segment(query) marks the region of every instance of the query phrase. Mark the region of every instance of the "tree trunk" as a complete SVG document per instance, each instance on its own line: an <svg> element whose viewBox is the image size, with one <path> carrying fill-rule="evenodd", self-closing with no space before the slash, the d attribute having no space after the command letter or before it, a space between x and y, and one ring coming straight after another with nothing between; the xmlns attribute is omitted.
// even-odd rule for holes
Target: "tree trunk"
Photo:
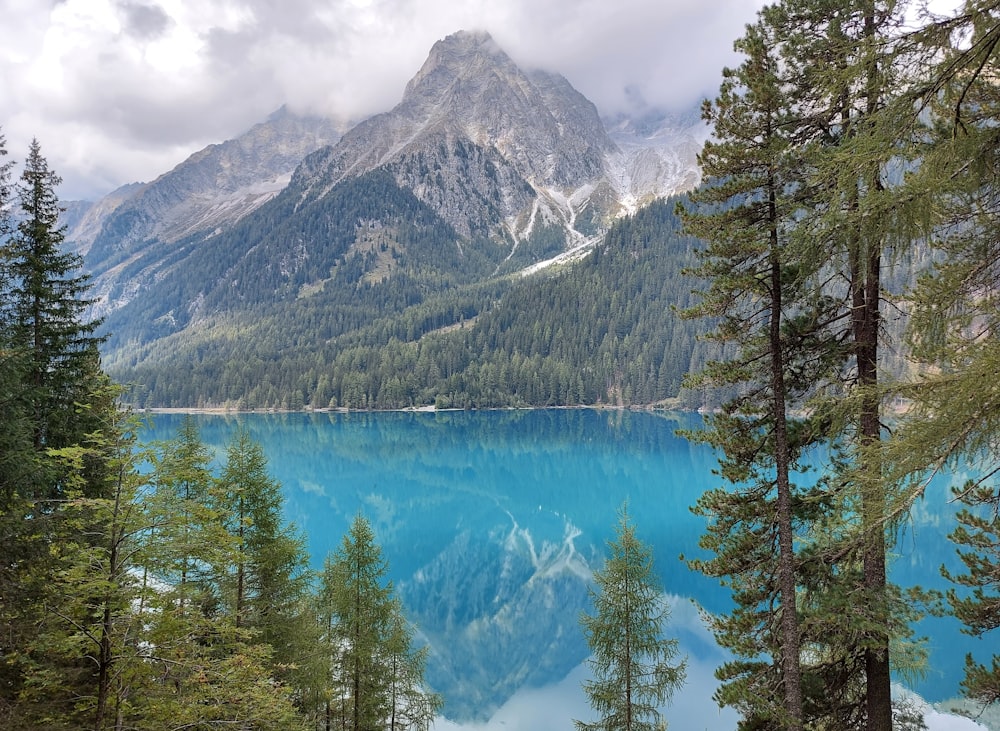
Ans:
<svg viewBox="0 0 1000 731"><path fill-rule="evenodd" d="M779 546L778 567L778 586L780 594L782 662L782 674L787 713L789 717L788 730L799 731L803 728L803 699L801 683L800 642L796 600L797 570L794 553L791 490L789 471L790 453L787 431L784 368L784 355L781 331L783 285L778 245L775 181L770 176L768 192L768 213L771 223L770 239L771 255L771 311L769 325L769 345L771 360L772 419L774 424L778 539Z"/></svg>

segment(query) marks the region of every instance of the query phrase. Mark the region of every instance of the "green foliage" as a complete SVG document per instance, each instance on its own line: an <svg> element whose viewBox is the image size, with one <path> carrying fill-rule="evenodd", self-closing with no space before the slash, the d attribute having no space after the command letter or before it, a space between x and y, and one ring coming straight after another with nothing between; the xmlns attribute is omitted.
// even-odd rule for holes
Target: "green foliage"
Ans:
<svg viewBox="0 0 1000 731"><path fill-rule="evenodd" d="M98 677L108 653L110 635L107 622L92 621L106 610L115 615L126 582L114 561L99 561L119 543L115 531L122 529L108 506L124 483L117 479L120 451L116 399L99 367L93 324L81 322L87 279L74 272L79 260L60 251L62 232L56 223L60 209L54 190L59 181L33 141L22 175L12 192L6 153L0 136L0 398L5 416L0 429L0 530L5 558L0 571L0 620L5 638L0 690L0 723L11 728L31 727L48 714L60 714L58 723L93 722L93 715L72 702L76 694L92 692L97 698L108 685ZM52 677L65 684L64 701L45 708L20 703L37 692L39 678ZM71 577L89 582L86 596L79 595ZM16 227L11 220L14 192L20 207ZM96 578L81 568L95 564Z"/></svg>
<svg viewBox="0 0 1000 731"><path fill-rule="evenodd" d="M581 624L592 653L589 663L595 678L582 684L592 707L599 719L591 723L576 721L576 728L582 731L650 731L665 728L659 711L684 684L686 660L677 661L677 640L664 637L663 630L669 618L669 607L654 571L651 550L636 537L634 527L628 520L627 510L623 507L620 513L615 539L608 543L609 555L603 568L593 573L597 589L590 589L595 614L581 616Z"/></svg>
<svg viewBox="0 0 1000 731"><path fill-rule="evenodd" d="M945 465L968 464L979 474L956 492L964 505L952 537L967 571L947 577L956 582L956 589L948 594L952 610L966 625L968 633L983 637L996 630L998 556L996 516L1000 500L995 482L1000 406L996 375L1000 360L996 295L1000 274L997 268L998 254L996 193L998 181L997 148L1000 101L994 81L1000 62L1000 27L997 2L964 1L951 16L929 22L910 38L923 63L920 82L904 103L921 110L920 165L908 173L903 187L912 201L906 211L933 232L929 264L912 292L912 319L908 335L918 374L894 391L910 405L910 414L893 433L887 460L894 472L909 479L911 495L920 495L929 476ZM963 692L979 703L996 702L1000 696L1000 662L996 653L984 663L968 657Z"/></svg>
<svg viewBox="0 0 1000 731"><path fill-rule="evenodd" d="M649 404L677 396L684 373L713 352L713 345L696 342L696 327L679 319L671 308L689 306L691 282L682 272L690 263L694 240L682 234L671 202L657 202L616 224L596 251L582 261L553 273L454 284L442 279L412 295L402 291L417 282L397 269L386 279L357 287L324 285L316 294L218 316L209 323L148 346L119 349L108 368L121 380L138 384L134 399L139 406L228 405L246 409L332 406L356 409L383 409L438 404L467 408L593 404Z"/></svg>
<svg viewBox="0 0 1000 731"><path fill-rule="evenodd" d="M957 519L959 524L950 537L959 546L958 553L965 567L965 574L953 575L942 567L942 573L964 591L950 590L947 596L953 613L965 626L964 631L973 636L983 636L1000 628L1000 522L996 507L998 500L995 490L991 486L972 482L956 492L957 496L967 507L958 514ZM966 659L966 675L962 684L964 695L984 705L1000 703L1000 656L994 654L991 667L978 662L970 654Z"/></svg>
<svg viewBox="0 0 1000 731"><path fill-rule="evenodd" d="M98 322L82 323L82 315L89 302L82 298L88 287L88 278L76 272L81 262L78 256L62 252L63 231L57 222L61 211L55 189L61 180L48 166L37 140L33 140L17 189L21 215L15 232L0 248L4 268L10 279L5 288L8 301L6 312L13 337L25 349L33 410L35 445L57 448L71 444L74 436L63 419L83 397L80 387L91 368L100 339L93 335Z"/></svg>
<svg viewBox="0 0 1000 731"><path fill-rule="evenodd" d="M329 689L323 716L338 727L366 731L424 728L441 706L441 698L422 687L426 652L411 648L412 632L403 617L399 601L393 595L393 587L385 578L387 566L368 522L360 514L355 519L340 548L325 561L319 598L320 616L325 620L326 632L324 647L330 662Z"/></svg>
<svg viewBox="0 0 1000 731"><path fill-rule="evenodd" d="M193 418L184 420L176 438L145 452L136 448L137 421L119 407L120 392L101 371L92 324L81 323L87 281L72 272L79 260L59 252L62 237L53 187L59 182L33 144L19 191L24 213L15 232L8 219L9 165L0 165L0 289L5 295L0 313L0 398L5 417L0 427L0 528L5 553L0 569L0 627L4 636L0 669L0 725L8 729L275 729L305 728L315 717L318 699L330 699L330 668L317 648L325 628L317 623L303 539L282 520L282 488L269 475L261 447L241 432L230 446L221 477L213 473L213 456L201 441ZM419 688L427 652L411 650L412 630L402 620L397 601L387 596L387 616L377 626L382 641L376 652L387 700L377 708L394 728L425 727L440 708L440 698ZM354 632L366 632L364 614L355 616Z"/></svg>
<svg viewBox="0 0 1000 731"><path fill-rule="evenodd" d="M221 579L223 597L236 626L253 630L255 638L272 649L272 664L268 667L274 677L289 682L298 676L298 661L311 652L308 604L311 575L307 568L308 558L302 537L283 521L282 512L284 500L280 484L270 477L262 448L242 429L233 439L227 450L227 460L215 490L217 510L231 540L231 551L226 572Z"/></svg>

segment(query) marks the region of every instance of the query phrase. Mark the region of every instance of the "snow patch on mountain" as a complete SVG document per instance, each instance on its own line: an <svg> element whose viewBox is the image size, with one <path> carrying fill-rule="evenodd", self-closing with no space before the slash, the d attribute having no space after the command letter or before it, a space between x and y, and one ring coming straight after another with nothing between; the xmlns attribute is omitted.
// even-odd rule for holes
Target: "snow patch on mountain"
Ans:
<svg viewBox="0 0 1000 731"><path fill-rule="evenodd" d="M708 137L709 129L703 124L682 124L664 117L653 130L632 125L629 120L621 121L609 129L609 134L619 150L606 157L607 174L617 194L624 214L630 214L653 199L690 191L700 183L701 176L697 156Z"/></svg>

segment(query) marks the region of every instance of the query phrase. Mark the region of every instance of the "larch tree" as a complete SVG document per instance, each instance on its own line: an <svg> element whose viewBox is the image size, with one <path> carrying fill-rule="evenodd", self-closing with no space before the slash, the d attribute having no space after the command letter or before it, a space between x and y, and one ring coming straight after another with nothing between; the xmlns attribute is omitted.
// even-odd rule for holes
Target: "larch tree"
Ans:
<svg viewBox="0 0 1000 731"><path fill-rule="evenodd" d="M32 645L50 661L34 663L20 698L29 725L102 730L120 727L131 714L130 695L142 692L148 664L143 649L144 629L141 569L149 528L142 502L148 477L137 468L143 454L136 448L137 423L126 411L114 411L103 429L81 444L52 451L53 458L67 467L69 496L61 508L65 540L52 552L58 556L57 570L49 576L48 617L35 623L36 636ZM88 479L86 464L97 459L107 464L102 498L83 497L82 483ZM112 397L119 391L105 379L104 386Z"/></svg>
<svg viewBox="0 0 1000 731"><path fill-rule="evenodd" d="M390 682L390 715L386 728L390 731L403 731L409 729L420 731L429 728L443 705L443 697L424 688L424 676L428 654L428 647L413 648L413 628L403 615L397 599L387 644L386 666Z"/></svg>
<svg viewBox="0 0 1000 731"><path fill-rule="evenodd" d="M353 731L381 731L385 729L420 728L440 704L440 699L424 688L422 651L413 649L391 582L386 579L388 566L368 521L359 514L354 520L339 549L326 559L321 579L320 598L320 615L326 617L326 647L330 654L330 685L322 714L326 728L341 728Z"/></svg>
<svg viewBox="0 0 1000 731"><path fill-rule="evenodd" d="M309 650L300 641L310 618L307 611L307 597L311 576L307 569L308 559L303 540L284 520L283 511L284 500L280 484L268 473L266 457L260 444L254 441L246 430L240 429L228 445L226 462L215 489L216 508L232 540L227 569L223 573L225 585L223 594L237 626L254 630L259 640L271 647L273 654L272 673L286 682L293 676L300 654Z"/></svg>
<svg viewBox="0 0 1000 731"><path fill-rule="evenodd" d="M136 702L134 725L139 728L180 728L295 729L305 726L305 717L296 709L294 691L279 675L275 649L260 638L268 629L259 612L267 610L267 604L254 593L256 564L248 546L254 540L229 532L229 505L219 490L222 483L211 471L212 455L201 441L194 419L185 418L175 438L160 447L153 474L154 493L145 501L150 526L143 578L154 590L145 593L146 664L157 677ZM258 478L270 484L264 460L256 461L252 442L247 441L245 454L234 447L228 487L252 493L252 488L237 480ZM230 580L242 569L246 573L244 604L238 614ZM263 510L257 512L265 530L270 516Z"/></svg>
<svg viewBox="0 0 1000 731"><path fill-rule="evenodd" d="M997 446L1000 429L1000 310L996 304L1000 284L1000 195L1000 126L1000 96L995 80L1000 72L1000 1L968 0L945 17L931 18L909 38L926 62L914 91L905 100L910 113L921 122L920 166L909 172L904 188L912 200L911 211L923 217L934 234L928 237L931 255L912 296L909 346L919 374L896 391L911 407L889 441L889 462L896 473L913 478L913 494L920 494L929 476L942 468L959 465L977 475L953 490L963 506L952 539L957 545L965 572L944 574L957 585L948 595L952 610L972 635L983 636L1000 629L1000 494L995 480L1000 469ZM1000 657L996 653L984 663L968 656L963 690L970 698L985 704L1000 701Z"/></svg>
<svg viewBox="0 0 1000 731"><path fill-rule="evenodd" d="M603 568L594 572L595 587L590 590L595 613L581 616L581 624L592 655L588 662L594 678L583 682L583 688L598 719L592 722L574 721L578 731L653 731L664 727L660 710L683 685L686 672L686 660L678 660L678 641L663 634L669 616L669 605L654 571L651 549L636 537L634 526L628 520L627 510L624 506L620 512L615 538L608 543L609 554Z"/></svg>

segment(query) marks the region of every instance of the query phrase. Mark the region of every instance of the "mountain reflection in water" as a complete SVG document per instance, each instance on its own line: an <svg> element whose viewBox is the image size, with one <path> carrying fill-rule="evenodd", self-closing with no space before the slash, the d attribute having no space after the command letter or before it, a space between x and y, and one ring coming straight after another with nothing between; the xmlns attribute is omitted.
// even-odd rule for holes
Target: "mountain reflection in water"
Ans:
<svg viewBox="0 0 1000 731"><path fill-rule="evenodd" d="M577 621L585 607L591 568L600 562L616 525L616 512L626 500L640 538L651 545L663 586L675 603L670 632L679 637L689 658L689 682L666 716L673 727L733 727L735 715L718 711L710 697L716 684L711 673L724 656L701 624L695 604L711 612L726 611L731 604L726 588L687 568L678 556L699 556L697 542L705 523L688 509L704 490L717 484L713 451L674 435L677 428L697 428L698 415L578 409L466 412L197 415L202 438L223 462L226 442L240 424L263 446L272 474L284 485L287 517L306 533L313 564L319 567L328 552L336 549L354 516L360 512L370 520L407 613L431 648L426 680L445 697L445 716L470 723L511 714L540 694L548 699L535 707L531 728L555 728L545 713L590 718L579 683L588 651ZM955 507L947 502L949 480L937 480L913 510L901 534L891 568L893 579L904 586L943 587L939 565L955 566L954 548L947 540ZM966 651L986 652L980 643L961 634L953 618L924 620L917 632L929 637L930 663L924 678L912 684L923 697L935 701L956 696ZM144 440L166 440L175 434L182 415L156 414Z"/></svg>

